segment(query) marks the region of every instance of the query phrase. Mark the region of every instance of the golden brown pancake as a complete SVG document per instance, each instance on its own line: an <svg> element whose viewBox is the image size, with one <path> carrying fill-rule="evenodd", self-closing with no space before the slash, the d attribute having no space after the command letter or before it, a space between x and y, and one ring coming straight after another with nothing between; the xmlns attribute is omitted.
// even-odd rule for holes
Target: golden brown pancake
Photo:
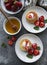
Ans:
<svg viewBox="0 0 47 65"><path fill-rule="evenodd" d="M38 16L36 12L34 11L30 11L26 14L26 18L29 23L34 23L37 19L38 21Z"/></svg>
<svg viewBox="0 0 47 65"><path fill-rule="evenodd" d="M24 39L20 41L20 49L24 51L29 51L27 50L31 48L31 44L30 40L26 39Z"/></svg>

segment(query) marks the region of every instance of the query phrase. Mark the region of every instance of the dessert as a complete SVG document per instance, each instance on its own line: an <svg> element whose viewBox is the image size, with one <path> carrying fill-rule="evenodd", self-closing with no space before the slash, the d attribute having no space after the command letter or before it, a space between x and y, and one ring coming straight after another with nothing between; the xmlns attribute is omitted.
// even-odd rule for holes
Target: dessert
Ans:
<svg viewBox="0 0 47 65"><path fill-rule="evenodd" d="M24 40L21 40L20 45L20 49L24 51L28 51L28 49L30 49L32 42L31 44L30 40L26 39L22 39Z"/></svg>
<svg viewBox="0 0 47 65"><path fill-rule="evenodd" d="M27 57L31 59L34 57L38 56L40 53L40 45L39 47L37 43L31 43L30 40L26 39L22 39L20 43L20 48L22 51L26 51L27 52L26 57Z"/></svg>
<svg viewBox="0 0 47 65"><path fill-rule="evenodd" d="M26 14L26 18L29 23L34 23L38 18L38 16L36 12L34 11L30 11Z"/></svg>

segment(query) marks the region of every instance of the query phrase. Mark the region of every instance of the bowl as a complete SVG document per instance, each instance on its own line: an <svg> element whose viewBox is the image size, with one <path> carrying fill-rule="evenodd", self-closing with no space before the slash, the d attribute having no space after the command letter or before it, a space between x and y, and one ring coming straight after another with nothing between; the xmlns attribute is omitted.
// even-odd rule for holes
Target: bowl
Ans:
<svg viewBox="0 0 47 65"><path fill-rule="evenodd" d="M17 20L20 24L20 28L18 29L19 30L13 33L8 32L6 28L6 26L7 20L5 19L3 23L3 28L6 33L10 35L15 35L19 33L21 29L21 21L16 17L8 17L9 19L13 19Z"/></svg>
<svg viewBox="0 0 47 65"><path fill-rule="evenodd" d="M19 13L23 9L23 3L22 3L22 7L17 11L16 12L13 12L6 9L5 5L4 5L4 0L1 0L1 6L3 10L8 14L14 15L13 14L16 14ZM22 1L21 2L22 2Z"/></svg>

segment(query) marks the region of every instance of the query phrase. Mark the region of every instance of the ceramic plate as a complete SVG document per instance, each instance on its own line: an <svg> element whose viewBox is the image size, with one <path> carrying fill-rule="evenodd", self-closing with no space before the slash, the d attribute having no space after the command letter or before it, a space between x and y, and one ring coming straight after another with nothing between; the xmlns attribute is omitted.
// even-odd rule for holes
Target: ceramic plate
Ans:
<svg viewBox="0 0 47 65"><path fill-rule="evenodd" d="M30 10L34 10L38 15L38 17L42 16L43 15L46 20L47 18L47 13L43 8L36 6L32 6L31 8L27 9L24 13L22 17L22 21L24 28L28 31L32 33L39 33L45 30L46 28L46 26L42 28L38 29L40 30L35 30L34 27L36 25L28 23L26 19L26 16L27 12L32 11Z"/></svg>
<svg viewBox="0 0 47 65"><path fill-rule="evenodd" d="M23 61L24 62L28 63L32 63L36 61L42 56L43 50L43 46L42 42L39 37L33 34L25 34L21 36L17 41L15 45L15 51L19 59ZM19 46L20 46L20 40L22 40L23 39L29 39L32 43L36 43L35 42L39 45L37 46L40 46L41 50L40 49L40 54L39 55L34 57L31 59L27 57L26 56L27 53L22 51Z"/></svg>

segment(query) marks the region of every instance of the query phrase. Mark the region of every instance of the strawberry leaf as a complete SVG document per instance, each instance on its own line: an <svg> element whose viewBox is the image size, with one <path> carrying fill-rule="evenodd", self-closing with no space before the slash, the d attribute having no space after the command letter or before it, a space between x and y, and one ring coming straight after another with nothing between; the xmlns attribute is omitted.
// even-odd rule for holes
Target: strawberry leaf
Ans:
<svg viewBox="0 0 47 65"><path fill-rule="evenodd" d="M40 50L40 47L38 45L37 50Z"/></svg>
<svg viewBox="0 0 47 65"><path fill-rule="evenodd" d="M4 43L3 42L1 46L4 48L6 48L6 44Z"/></svg>
<svg viewBox="0 0 47 65"><path fill-rule="evenodd" d="M32 59L33 57L33 55L28 54L26 55L27 57Z"/></svg>
<svg viewBox="0 0 47 65"><path fill-rule="evenodd" d="M47 23L47 19L43 21L45 22L46 23Z"/></svg>
<svg viewBox="0 0 47 65"><path fill-rule="evenodd" d="M37 26L34 27L35 30L39 30L39 27Z"/></svg>

